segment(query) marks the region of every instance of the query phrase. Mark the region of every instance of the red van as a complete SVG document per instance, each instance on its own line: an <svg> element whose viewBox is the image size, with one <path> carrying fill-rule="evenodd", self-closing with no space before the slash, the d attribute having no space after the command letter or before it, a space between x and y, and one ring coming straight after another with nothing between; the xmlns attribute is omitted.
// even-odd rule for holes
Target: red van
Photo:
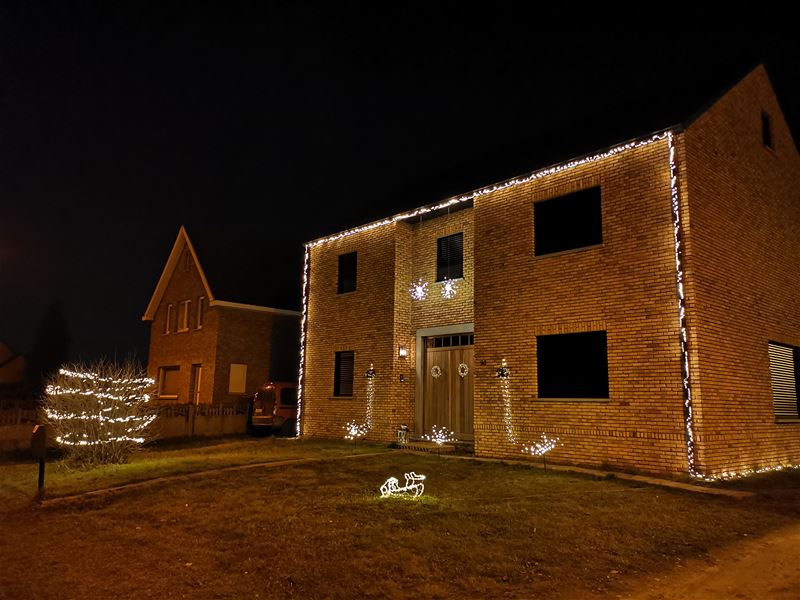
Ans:
<svg viewBox="0 0 800 600"><path fill-rule="evenodd" d="M271 382L261 386L253 398L248 425L248 429L252 433L262 432L290 436L296 435L297 412L297 392L296 383L290 382Z"/></svg>

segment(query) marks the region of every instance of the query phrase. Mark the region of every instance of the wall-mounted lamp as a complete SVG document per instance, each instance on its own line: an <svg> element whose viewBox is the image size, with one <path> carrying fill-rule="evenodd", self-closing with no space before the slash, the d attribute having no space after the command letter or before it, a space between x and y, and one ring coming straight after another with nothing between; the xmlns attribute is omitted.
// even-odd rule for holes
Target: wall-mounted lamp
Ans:
<svg viewBox="0 0 800 600"><path fill-rule="evenodd" d="M398 356L401 358L406 358L408 355L408 350L406 346L402 345L400 345L398 351Z"/></svg>

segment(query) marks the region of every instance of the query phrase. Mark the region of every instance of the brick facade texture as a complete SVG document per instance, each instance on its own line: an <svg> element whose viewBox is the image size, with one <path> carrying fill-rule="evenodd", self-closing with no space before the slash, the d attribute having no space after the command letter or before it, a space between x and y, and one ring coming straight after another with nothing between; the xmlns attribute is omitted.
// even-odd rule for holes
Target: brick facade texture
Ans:
<svg viewBox="0 0 800 600"><path fill-rule="evenodd" d="M400 221L310 247L303 434L341 438L345 422L365 420L368 399L365 369L375 365L372 439L390 441L401 422L417 428L416 342L419 328L475 324L474 414L476 455L522 459L521 446L537 440L541 434L559 438L559 446L548 455L552 461L667 473L687 472L687 448L668 143L666 139L474 199L474 207L419 222ZM762 68L754 71L675 138L683 228L685 285L697 469L706 474L800 461L800 422L776 424L772 406L767 341L800 345L799 244L800 223L798 155ZM606 331L608 348L609 399L559 400L539 398L537 384L536 337L544 334ZM533 203L594 186L601 187L603 243L598 246L534 257ZM434 282L425 301L411 300L409 285L418 278L436 281L436 238L464 231L464 276L455 299L443 300ZM344 350L355 351L354 395L348 399L333 397L334 353ZM358 251L358 288L348 294L336 294L338 255ZM775 150L765 148L761 142L761 110L771 115ZM504 359L512 371L506 397L495 374ZM508 402L515 439L510 442L503 418ZM408 358L397 357L400 344L410 349Z"/></svg>
<svg viewBox="0 0 800 600"><path fill-rule="evenodd" d="M193 364L202 364L199 403L233 403L255 393L260 385L269 380L273 351L297 355L297 347L290 344L272 350L273 326L278 321L291 320L299 328L299 317L223 306L211 306L197 266L193 260L185 261L188 249L184 249L158 306L151 325L150 347L148 369L150 376L156 378L161 367L179 366L179 397L171 402L190 403L190 379ZM230 364L247 364L245 394L229 394ZM177 332L179 303L187 299L191 301L189 313L189 331ZM197 303L200 296L205 296L205 308L201 328L197 327ZM168 304L173 304L170 333L165 334L167 309Z"/></svg>
<svg viewBox="0 0 800 600"><path fill-rule="evenodd" d="M697 413L697 451L700 471L712 473L785 463L800 463L800 422L775 423L768 356L768 341L800 346L800 159L763 67L756 69L688 127L685 133L684 192L688 197L687 283L689 326L693 351L692 360L693 389ZM762 144L761 116L763 110L770 116L774 150Z"/></svg>

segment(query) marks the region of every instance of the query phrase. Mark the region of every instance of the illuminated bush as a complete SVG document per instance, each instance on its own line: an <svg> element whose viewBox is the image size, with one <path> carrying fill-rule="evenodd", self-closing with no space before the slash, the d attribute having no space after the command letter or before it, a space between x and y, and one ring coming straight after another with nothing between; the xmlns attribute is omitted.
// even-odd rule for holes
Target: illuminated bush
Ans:
<svg viewBox="0 0 800 600"><path fill-rule="evenodd" d="M148 404L155 384L137 364L128 362L121 365L102 361L89 366L68 364L48 381L43 407L47 422L54 430L56 442L64 450L68 462L81 467L90 467L101 464L126 462L131 452L153 436L152 424L157 416Z"/></svg>

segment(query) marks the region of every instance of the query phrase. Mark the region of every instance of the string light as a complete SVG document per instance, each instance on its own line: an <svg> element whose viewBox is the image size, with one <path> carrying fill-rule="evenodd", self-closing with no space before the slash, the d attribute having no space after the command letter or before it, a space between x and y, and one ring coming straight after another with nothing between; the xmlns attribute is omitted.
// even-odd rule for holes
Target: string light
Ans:
<svg viewBox="0 0 800 600"><path fill-rule="evenodd" d="M667 135L669 154L670 180L676 274L678 305L678 319L680 334L681 364L684 402L684 414L687 450L687 462L689 475L698 476L695 464L694 431L691 381L690 378L688 341L686 321L686 311L684 289L682 226L677 176L676 151L672 132L668 131Z"/></svg>
<svg viewBox="0 0 800 600"><path fill-rule="evenodd" d="M155 384L155 380L149 377L133 378L119 378L103 377L91 372L79 372L73 371L63 368L58 370L61 375L69 377L119 385L131 384L135 385L150 386Z"/></svg>
<svg viewBox="0 0 800 600"><path fill-rule="evenodd" d="M312 248L357 234L369 231L395 223L471 201L490 194L527 183L621 154L630 150L643 147L667 138L671 139L671 132L662 132L615 146L607 150L562 163L472 191L466 194L448 199L436 204L420 207L411 211L353 228L306 243L304 255L299 361L298 377L297 436L301 435L302 429L303 396L306 352L308 305L309 271L309 253ZM511 431L507 423L507 432Z"/></svg>
<svg viewBox="0 0 800 600"><path fill-rule="evenodd" d="M528 446L523 446L521 452L529 454L533 456L543 456L558 446L559 438L550 438L544 433L542 433L538 442L532 443Z"/></svg>
<svg viewBox="0 0 800 600"><path fill-rule="evenodd" d="M366 424L359 424L354 420L347 423L344 427L346 433L343 439L350 440L356 440L364 437L368 433L369 429Z"/></svg>
<svg viewBox="0 0 800 600"><path fill-rule="evenodd" d="M448 278L445 278L442 282L441 294L444 299L451 299L455 297L457 293L458 287L455 281Z"/></svg>
<svg viewBox="0 0 800 600"><path fill-rule="evenodd" d="M422 438L435 443L439 446L441 446L445 443L455 442L458 441L453 432L449 431L445 426L440 428L436 425L432 426L430 435L423 435Z"/></svg>
<svg viewBox="0 0 800 600"><path fill-rule="evenodd" d="M306 243L306 247L311 248L360 233L440 210L473 200L479 197L520 185L614 156L632 149L643 147L666 138L668 132L661 132L645 138L641 138L616 146L604 151L536 171L473 191L461 196L453 197L436 204L421 207L405 213L401 213L384 219L360 226Z"/></svg>
<svg viewBox="0 0 800 600"><path fill-rule="evenodd" d="M374 397L375 395L375 384L374 380L376 376L376 372L371 362L370 367L366 374L367 379L366 392L367 401L366 412L366 421L365 425L368 431L372 429L373 425L372 418Z"/></svg>
<svg viewBox="0 0 800 600"><path fill-rule="evenodd" d="M417 281L412 283L409 289L409 291L413 299L419 301L427 299L428 289L428 283L421 278L420 277Z"/></svg>
<svg viewBox="0 0 800 600"><path fill-rule="evenodd" d="M309 256L310 250L306 244L304 254L303 278L302 289L302 309L300 325L299 362L298 375L297 400L296 436L299 437L302 432L303 393L305 362L306 328L307 319L309 264Z"/></svg>
<svg viewBox="0 0 800 600"><path fill-rule="evenodd" d="M150 399L149 392L155 382L151 377L115 377L87 371L79 371L61 368L58 373L57 379L45 388L47 396L43 412L56 431L55 441L63 446L80 447L92 447L118 444L111 451L103 450L103 456L125 455L125 445L145 443L146 438L143 434L157 418L157 414L143 411L143 407ZM120 372L118 368L110 365L100 364L101 372Z"/></svg>
<svg viewBox="0 0 800 600"><path fill-rule="evenodd" d="M504 357L501 366L497 370L497 376L500 380L501 394L503 402L503 423L507 441L512 444L516 444L517 440L513 426L510 384L510 370Z"/></svg>
<svg viewBox="0 0 800 600"><path fill-rule="evenodd" d="M738 471L728 471L715 475L708 475L696 474L693 476L697 479L708 482L739 479L759 474L789 470L800 470L800 465L796 464L781 464L772 466L746 469Z"/></svg>
<svg viewBox="0 0 800 600"><path fill-rule="evenodd" d="M386 481L380 488L381 497L384 498L395 496L407 496L416 498L423 494L424 490L424 483L421 483L426 479L426 475L419 475L412 471L404 475L406 482L405 486L399 488L399 480L395 477L389 477Z"/></svg>

